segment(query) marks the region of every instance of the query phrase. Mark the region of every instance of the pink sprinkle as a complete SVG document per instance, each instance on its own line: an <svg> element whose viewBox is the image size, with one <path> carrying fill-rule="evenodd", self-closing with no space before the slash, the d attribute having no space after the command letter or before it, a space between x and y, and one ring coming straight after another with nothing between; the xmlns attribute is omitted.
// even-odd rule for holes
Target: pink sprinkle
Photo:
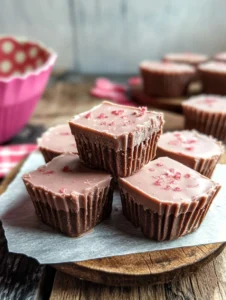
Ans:
<svg viewBox="0 0 226 300"><path fill-rule="evenodd" d="M153 184L156 186L161 186L161 184L159 180L160 179L156 180Z"/></svg>
<svg viewBox="0 0 226 300"><path fill-rule="evenodd" d="M98 119L102 119L107 118L109 117L104 114L105 113L100 113L97 117Z"/></svg>
<svg viewBox="0 0 226 300"><path fill-rule="evenodd" d="M199 184L194 184L196 185L189 185L186 187L191 188L195 188L199 186Z"/></svg>
<svg viewBox="0 0 226 300"><path fill-rule="evenodd" d="M160 167L164 165L163 164L162 162L158 162L156 165Z"/></svg>
<svg viewBox="0 0 226 300"><path fill-rule="evenodd" d="M67 136L71 134L68 132L63 132L61 133L60 134L60 135L65 136Z"/></svg>
<svg viewBox="0 0 226 300"><path fill-rule="evenodd" d="M91 113L90 112L88 113L84 116L86 119L90 119L91 117Z"/></svg>
<svg viewBox="0 0 226 300"><path fill-rule="evenodd" d="M181 173L180 172L176 172L174 176L175 179L178 180L181 178Z"/></svg>
<svg viewBox="0 0 226 300"><path fill-rule="evenodd" d="M195 138L192 138L188 140L187 141L188 144L194 143L198 141L198 139L194 137Z"/></svg>
<svg viewBox="0 0 226 300"><path fill-rule="evenodd" d="M113 121L107 125L112 126L116 125L115 124L115 122Z"/></svg>
<svg viewBox="0 0 226 300"><path fill-rule="evenodd" d="M65 194L67 191L67 189L65 188L61 188L59 191L59 193Z"/></svg>
<svg viewBox="0 0 226 300"><path fill-rule="evenodd" d="M164 190L170 190L171 189L170 185L166 185L164 188Z"/></svg>
<svg viewBox="0 0 226 300"><path fill-rule="evenodd" d="M186 173L184 177L186 178L190 178L191 176L191 175L187 173L187 175Z"/></svg>
<svg viewBox="0 0 226 300"><path fill-rule="evenodd" d="M172 190L175 191L181 191L181 188L180 187L176 187Z"/></svg>
<svg viewBox="0 0 226 300"><path fill-rule="evenodd" d="M178 137L181 136L181 133L179 132L176 132L175 131L174 136Z"/></svg>
<svg viewBox="0 0 226 300"><path fill-rule="evenodd" d="M44 171L43 174L48 175L55 173L54 171L50 170L48 171Z"/></svg>
<svg viewBox="0 0 226 300"><path fill-rule="evenodd" d="M117 116L123 114L124 112L124 110L116 110L112 111L112 114L117 115Z"/></svg>
<svg viewBox="0 0 226 300"><path fill-rule="evenodd" d="M150 171L154 171L156 169L152 168L147 169Z"/></svg>
<svg viewBox="0 0 226 300"><path fill-rule="evenodd" d="M100 125L107 125L107 122L103 121L105 122L101 122Z"/></svg>
<svg viewBox="0 0 226 300"><path fill-rule="evenodd" d="M194 149L194 147L193 146L189 146L184 148L189 151L195 150Z"/></svg>
<svg viewBox="0 0 226 300"><path fill-rule="evenodd" d="M70 168L68 166L64 166L62 170L64 172L71 172Z"/></svg>

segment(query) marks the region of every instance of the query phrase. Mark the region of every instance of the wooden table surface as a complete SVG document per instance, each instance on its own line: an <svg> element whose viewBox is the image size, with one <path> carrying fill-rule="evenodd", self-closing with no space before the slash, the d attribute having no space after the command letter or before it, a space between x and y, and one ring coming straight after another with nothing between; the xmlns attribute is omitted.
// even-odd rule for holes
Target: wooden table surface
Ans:
<svg viewBox="0 0 226 300"><path fill-rule="evenodd" d="M170 283L153 286L125 287L110 287L83 281L57 271L48 266L41 266L34 260L25 256L8 253L7 246L2 227L0 222L0 299L50 299L54 300L75 299L94 300L117 299L146 300L150 299L157 300L184 299L188 300L192 299L209 300L226 299L226 249L219 256L197 272L192 275ZM101 101L89 97L88 91L92 83L92 81L76 77L76 83L72 82L67 83L59 81L54 83L45 93L42 99L39 103L31 120L30 123L19 137L19 141L23 140L24 135L29 134L25 131L33 130L37 127L40 132L46 127L66 122L74 115L89 108ZM166 125L164 130L174 130L183 128L183 117L177 114L165 113ZM12 178L9 175L0 187L0 192L4 189ZM30 133L30 136L35 134Z"/></svg>

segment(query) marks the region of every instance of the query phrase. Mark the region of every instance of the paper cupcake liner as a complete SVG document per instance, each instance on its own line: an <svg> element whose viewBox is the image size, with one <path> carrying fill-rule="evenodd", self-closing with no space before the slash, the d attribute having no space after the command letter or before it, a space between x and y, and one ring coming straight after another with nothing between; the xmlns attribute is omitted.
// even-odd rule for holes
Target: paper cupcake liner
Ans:
<svg viewBox="0 0 226 300"><path fill-rule="evenodd" d="M79 196L73 199L70 195L66 196L55 196L50 192L44 191L43 189L34 187L29 183L25 181L27 190L35 207L36 213L42 222L63 233L71 237L77 237L90 230L96 225L106 218L111 214L113 194L113 180L111 185L103 189L96 189L86 196L86 198ZM58 207L60 202L60 208Z"/></svg>
<svg viewBox="0 0 226 300"><path fill-rule="evenodd" d="M156 157L162 157L166 156L175 160L183 164L205 176L210 178L216 166L220 159L221 155L221 154L207 158L191 157L180 154L180 155L171 152L163 149L157 148L157 152Z"/></svg>
<svg viewBox="0 0 226 300"><path fill-rule="evenodd" d="M183 111L185 118L185 128L188 129L195 129L202 133L204 133L208 135L210 135L222 141L226 141L226 115L223 113L210 113L202 111L200 111L192 107L187 106L183 104Z"/></svg>
<svg viewBox="0 0 226 300"><path fill-rule="evenodd" d="M200 77L203 85L203 93L208 94L226 95L226 77L224 73L215 72L215 73L202 70L199 70Z"/></svg>
<svg viewBox="0 0 226 300"><path fill-rule="evenodd" d="M106 145L99 144L87 138L82 135L76 135L75 138L80 159L88 166L92 168L104 169L105 170L116 176L122 177L126 177L131 175L140 169L151 160L155 157L157 148L157 143L159 138L161 134L161 130L153 133L150 137L145 139L143 142L137 145L132 148L128 148L125 150L116 151ZM125 137L124 144L127 144L129 137Z"/></svg>
<svg viewBox="0 0 226 300"><path fill-rule="evenodd" d="M54 158L62 154L62 153L57 152L41 147L39 147L39 149L43 156L46 163L47 163L53 159Z"/></svg>
<svg viewBox="0 0 226 300"><path fill-rule="evenodd" d="M145 209L142 205L136 203L134 198L127 193L121 189L120 192L121 196L122 206L123 213L128 220L132 222L136 227L140 227L144 235L151 239L159 241L170 240L176 239L191 232L195 230L199 227L203 220L215 196L221 187L217 186L214 190L209 196L205 197L200 197L197 201L193 201L190 205L184 205L183 203L175 209L177 205L162 204L165 206L165 211L162 215L157 212L154 212L149 209Z"/></svg>
<svg viewBox="0 0 226 300"><path fill-rule="evenodd" d="M196 75L194 71L194 73L172 74L165 74L158 72L152 72L148 70L141 69L141 73L143 81L143 88L145 93L150 96L169 97L179 97L184 95L187 94L189 84L194 80L196 79Z"/></svg>

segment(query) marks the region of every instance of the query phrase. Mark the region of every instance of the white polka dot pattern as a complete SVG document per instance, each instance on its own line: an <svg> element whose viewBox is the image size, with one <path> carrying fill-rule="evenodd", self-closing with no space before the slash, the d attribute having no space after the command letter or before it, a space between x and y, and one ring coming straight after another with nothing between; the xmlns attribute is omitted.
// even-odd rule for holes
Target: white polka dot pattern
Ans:
<svg viewBox="0 0 226 300"><path fill-rule="evenodd" d="M21 75L33 71L38 68L42 66L47 60L50 54L46 50L42 48L37 44L27 41L18 41L10 37L2 37L0 40L0 77L5 77L13 75Z"/></svg>

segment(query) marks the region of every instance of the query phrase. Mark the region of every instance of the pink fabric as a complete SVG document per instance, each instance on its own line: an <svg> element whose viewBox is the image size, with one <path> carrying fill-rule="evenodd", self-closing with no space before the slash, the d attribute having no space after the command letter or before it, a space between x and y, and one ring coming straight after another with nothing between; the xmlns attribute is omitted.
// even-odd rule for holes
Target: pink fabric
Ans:
<svg viewBox="0 0 226 300"><path fill-rule="evenodd" d="M23 144L19 145L0 146L0 177L4 177L12 168L16 166L17 163L37 148L37 145L33 144Z"/></svg>
<svg viewBox="0 0 226 300"><path fill-rule="evenodd" d="M110 100L115 103L125 105L130 105L137 106L128 98L126 93L127 89L126 85L115 83L111 81L106 78L97 78L94 86L91 90L90 93L93 97Z"/></svg>

